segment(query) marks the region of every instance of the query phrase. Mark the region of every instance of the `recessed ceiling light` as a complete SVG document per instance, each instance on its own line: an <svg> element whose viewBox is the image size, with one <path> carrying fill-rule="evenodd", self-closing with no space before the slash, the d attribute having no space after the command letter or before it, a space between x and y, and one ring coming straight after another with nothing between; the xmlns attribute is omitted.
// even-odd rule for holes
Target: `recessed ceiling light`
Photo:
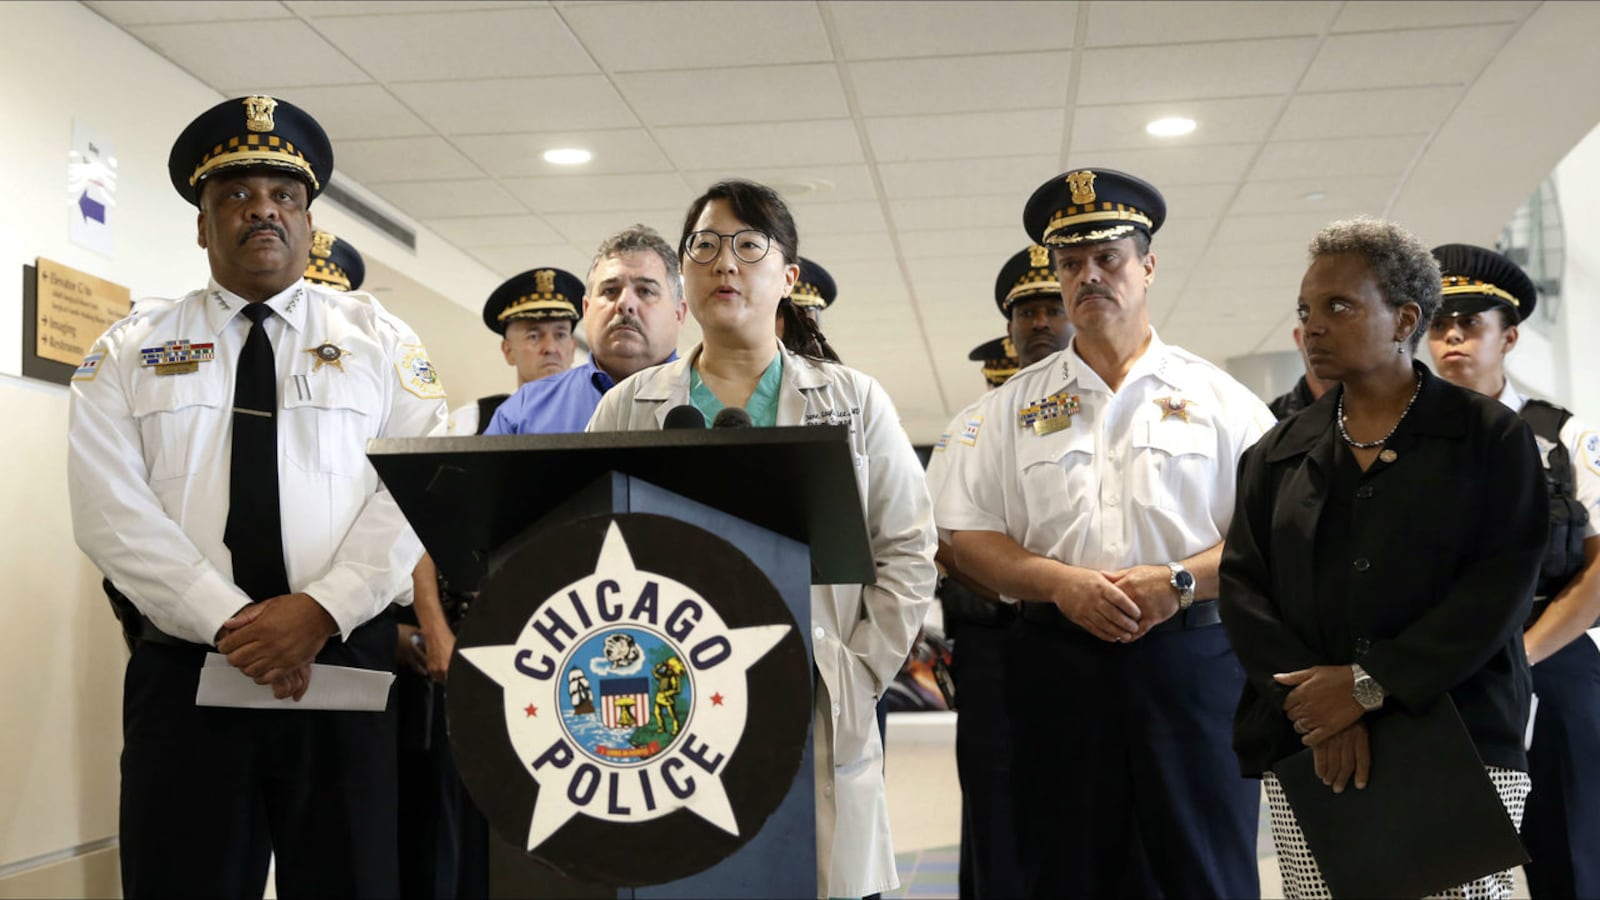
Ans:
<svg viewBox="0 0 1600 900"><path fill-rule="evenodd" d="M579 165L589 162L592 158L592 152L577 148L559 148L547 150L543 154L543 159L547 162L558 165Z"/></svg>
<svg viewBox="0 0 1600 900"><path fill-rule="evenodd" d="M1304 194L1304 198L1306 201L1315 202L1325 200L1327 195L1324 191L1313 190Z"/></svg>
<svg viewBox="0 0 1600 900"><path fill-rule="evenodd" d="M1146 127L1147 133L1160 137L1175 137L1189 134L1196 129L1196 122L1192 119L1181 117L1167 117L1150 122Z"/></svg>

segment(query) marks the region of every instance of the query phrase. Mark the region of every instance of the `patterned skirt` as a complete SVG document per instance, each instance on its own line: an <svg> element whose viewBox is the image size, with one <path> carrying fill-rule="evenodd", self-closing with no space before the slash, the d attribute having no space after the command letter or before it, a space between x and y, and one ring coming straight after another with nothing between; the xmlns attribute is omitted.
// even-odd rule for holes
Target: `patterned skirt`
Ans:
<svg viewBox="0 0 1600 900"><path fill-rule="evenodd" d="M1271 772L1262 775L1269 807L1271 832L1282 877L1284 897L1288 900L1330 900L1331 895L1278 780ZM1521 829L1525 802L1532 783L1527 773L1494 767L1485 767L1515 827ZM1452 900L1507 900L1513 896L1513 870L1506 870L1483 877L1432 896Z"/></svg>

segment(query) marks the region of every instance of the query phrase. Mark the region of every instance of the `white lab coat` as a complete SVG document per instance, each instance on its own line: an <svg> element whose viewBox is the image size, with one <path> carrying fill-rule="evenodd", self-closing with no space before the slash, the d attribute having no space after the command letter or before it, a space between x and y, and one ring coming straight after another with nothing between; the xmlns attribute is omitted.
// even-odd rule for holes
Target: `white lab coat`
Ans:
<svg viewBox="0 0 1600 900"><path fill-rule="evenodd" d="M858 897L898 887L883 776L882 746L875 721L876 700L904 662L933 595L935 539L930 502L920 466L890 398L873 378L839 364L814 361L783 350L783 369L776 421L777 425L847 424L877 572L875 585L813 586L811 599L814 654L822 685L816 699L818 886L821 897ZM658 430L670 409L689 403L690 369L700 354L698 346L688 357L636 373L605 394L589 425L589 431Z"/></svg>

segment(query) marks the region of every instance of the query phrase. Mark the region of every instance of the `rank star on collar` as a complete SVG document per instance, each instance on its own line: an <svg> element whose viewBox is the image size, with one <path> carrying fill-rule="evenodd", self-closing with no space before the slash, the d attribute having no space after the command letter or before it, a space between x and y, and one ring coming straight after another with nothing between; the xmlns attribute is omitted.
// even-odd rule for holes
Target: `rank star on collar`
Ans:
<svg viewBox="0 0 1600 900"><path fill-rule="evenodd" d="M342 358L353 355L351 351L341 348L330 341L326 341L316 347L310 348L305 351L313 356L315 360L313 372L320 370L324 365L331 365L343 373Z"/></svg>
<svg viewBox="0 0 1600 900"><path fill-rule="evenodd" d="M1158 398L1153 401L1162 411L1162 422L1172 416L1179 416L1185 423L1189 422L1189 411L1193 402L1186 398L1179 398L1175 395L1162 398Z"/></svg>

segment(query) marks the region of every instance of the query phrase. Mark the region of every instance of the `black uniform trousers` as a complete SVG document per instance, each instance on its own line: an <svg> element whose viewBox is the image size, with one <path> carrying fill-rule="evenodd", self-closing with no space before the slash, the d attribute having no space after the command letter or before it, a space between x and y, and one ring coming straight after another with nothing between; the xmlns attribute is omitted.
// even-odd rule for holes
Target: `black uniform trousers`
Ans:
<svg viewBox="0 0 1600 900"><path fill-rule="evenodd" d="M1528 762L1532 789L1526 801L1521 834L1532 861L1525 867L1531 896L1538 898L1600 897L1600 648L1585 634L1532 668L1533 686L1538 701Z"/></svg>
<svg viewBox="0 0 1600 900"><path fill-rule="evenodd" d="M444 687L405 667L397 671L397 704L400 710L399 803L400 895L404 900L475 900L488 896L488 824L469 796L456 769L448 738Z"/></svg>
<svg viewBox="0 0 1600 900"><path fill-rule="evenodd" d="M194 701L206 647L143 642L134 649L125 674L121 801L119 829L124 896L131 897L261 897L271 854L275 853L279 897L392 897L396 895L395 730L392 702L386 712L358 712L198 707ZM355 630L347 643L333 637L318 656L317 662L392 671L396 631L392 620L380 616Z"/></svg>
<svg viewBox="0 0 1600 900"><path fill-rule="evenodd" d="M1011 612L1003 609L1003 621L981 623L952 616L947 606L945 631L952 641L951 675L955 682L957 707L956 764L962 794L959 893L962 900L1021 897L1023 884L1014 829L1011 797L1012 741L1008 716L1005 672ZM947 581L942 590L964 589Z"/></svg>
<svg viewBox="0 0 1600 900"><path fill-rule="evenodd" d="M1232 748L1233 716L1245 679L1221 625L1155 631L1129 645L1106 643L1067 624L1056 629L1023 619L1012 630L1006 677L1013 737L1013 802L1026 895L1034 897L1259 897L1257 847L1260 782L1240 776Z"/></svg>

